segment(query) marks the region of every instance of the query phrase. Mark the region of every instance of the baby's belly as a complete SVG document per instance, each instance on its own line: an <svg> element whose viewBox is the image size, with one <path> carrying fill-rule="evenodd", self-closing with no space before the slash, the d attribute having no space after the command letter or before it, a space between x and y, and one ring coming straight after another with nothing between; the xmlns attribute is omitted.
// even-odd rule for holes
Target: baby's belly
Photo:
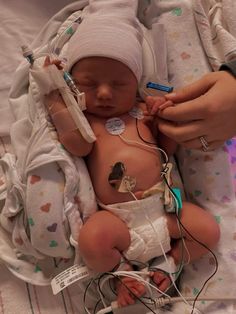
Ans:
<svg viewBox="0 0 236 314"><path fill-rule="evenodd" d="M148 189L155 184L160 181L160 174L161 166L159 154L156 149L147 149L142 147L129 145L125 144L119 137L112 137L108 143L107 140L96 145L88 160L88 165L94 189L97 196L100 201L105 204L110 204L127 201L134 200L132 193L142 192ZM123 185L120 186L114 183L114 173L112 173L115 165L123 169L123 175L128 177L128 181L130 182L128 189L131 188L132 194L127 189L125 193ZM117 191L118 186L121 191L122 192Z"/></svg>

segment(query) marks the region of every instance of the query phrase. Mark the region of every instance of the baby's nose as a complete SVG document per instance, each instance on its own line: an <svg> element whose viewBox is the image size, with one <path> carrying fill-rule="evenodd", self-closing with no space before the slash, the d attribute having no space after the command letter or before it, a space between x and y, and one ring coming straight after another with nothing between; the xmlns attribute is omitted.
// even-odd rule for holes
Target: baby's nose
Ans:
<svg viewBox="0 0 236 314"><path fill-rule="evenodd" d="M107 84L101 84L103 85L99 85L97 89L97 98L100 99L111 99L112 97L112 90L111 86L110 86Z"/></svg>

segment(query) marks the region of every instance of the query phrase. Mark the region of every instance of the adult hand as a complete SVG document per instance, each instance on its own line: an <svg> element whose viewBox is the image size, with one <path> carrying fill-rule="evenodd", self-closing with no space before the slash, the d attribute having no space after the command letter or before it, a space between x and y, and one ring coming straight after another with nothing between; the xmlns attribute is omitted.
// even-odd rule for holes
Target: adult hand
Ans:
<svg viewBox="0 0 236 314"><path fill-rule="evenodd" d="M171 94L166 95L166 100L172 100L175 105L163 109L159 111L158 116L160 117L159 126L160 131L178 143L187 148L202 149L201 136L205 139L209 145L209 149L214 149L222 145L226 140L231 138L236 135L236 79L229 73L225 71L220 71L207 74L197 81Z"/></svg>

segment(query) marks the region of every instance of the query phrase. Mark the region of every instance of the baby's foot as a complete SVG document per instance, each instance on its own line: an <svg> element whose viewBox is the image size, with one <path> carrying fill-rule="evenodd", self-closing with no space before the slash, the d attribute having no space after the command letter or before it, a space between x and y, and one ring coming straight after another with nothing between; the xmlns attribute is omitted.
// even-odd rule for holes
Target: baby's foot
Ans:
<svg viewBox="0 0 236 314"><path fill-rule="evenodd" d="M171 280L167 273L163 271L159 270L158 270L150 273L150 276L153 281L157 287L157 288L163 292L167 290L170 286L171 284Z"/></svg>
<svg viewBox="0 0 236 314"><path fill-rule="evenodd" d="M117 285L117 302L120 307L131 305L135 303L135 299L138 298L142 297L146 292L146 288L144 284L133 278L128 277L124 277ZM166 272L159 270L155 271L150 272L150 277L159 290L163 292L167 290L170 286L171 282L170 278Z"/></svg>
<svg viewBox="0 0 236 314"><path fill-rule="evenodd" d="M136 298L139 298L145 294L146 290L144 284L133 278L127 277L125 277L121 279L121 280L117 285L117 302L120 307L122 307L134 304Z"/></svg>

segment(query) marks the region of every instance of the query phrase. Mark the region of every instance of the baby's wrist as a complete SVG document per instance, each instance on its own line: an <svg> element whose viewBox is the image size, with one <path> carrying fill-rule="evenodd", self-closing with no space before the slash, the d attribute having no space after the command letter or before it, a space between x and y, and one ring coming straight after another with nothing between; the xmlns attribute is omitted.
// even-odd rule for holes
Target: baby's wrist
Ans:
<svg viewBox="0 0 236 314"><path fill-rule="evenodd" d="M44 104L49 114L52 115L61 110L65 108L67 108L66 107L63 100L61 95L59 91L57 89L55 90L54 90L45 96Z"/></svg>
<svg viewBox="0 0 236 314"><path fill-rule="evenodd" d="M50 113L51 118L55 127L57 131L58 135L62 135L71 131L74 131L78 129L70 113L66 107L65 107L61 110L53 112L55 113Z"/></svg>
<svg viewBox="0 0 236 314"><path fill-rule="evenodd" d="M68 111L65 105L57 102L52 102L46 105L47 110L50 115L51 116L55 114L64 110L67 110Z"/></svg>

